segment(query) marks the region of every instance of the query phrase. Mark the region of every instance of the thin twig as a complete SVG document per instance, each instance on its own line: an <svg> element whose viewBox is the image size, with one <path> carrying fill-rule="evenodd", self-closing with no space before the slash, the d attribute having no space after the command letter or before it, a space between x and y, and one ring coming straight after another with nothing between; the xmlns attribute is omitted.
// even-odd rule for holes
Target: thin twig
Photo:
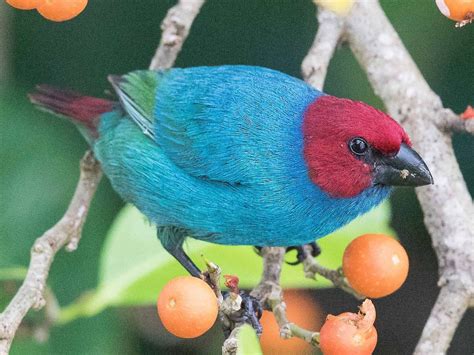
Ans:
<svg viewBox="0 0 474 355"><path fill-rule="evenodd" d="M303 265L305 274L305 277L315 279L317 274L322 276L330 281L337 287L352 295L356 298L360 300L364 299L366 297L354 291L348 283L341 270L335 270L327 268L319 264L314 258L311 254L311 246L305 245L303 247L306 255L303 261Z"/></svg>
<svg viewBox="0 0 474 355"><path fill-rule="evenodd" d="M283 292L280 283L281 270L286 249L277 247L264 247L261 251L264 263L262 279L250 294L259 299L264 308L271 310L280 328L280 336L285 339L296 337L300 338L315 346L319 335L317 332L304 329L289 321L286 315L286 305L284 301Z"/></svg>
<svg viewBox="0 0 474 355"><path fill-rule="evenodd" d="M230 292L228 296L224 299L220 306L219 312L219 316L223 329L230 331L230 333L225 340L222 347L222 355L236 355L238 348L238 334L241 327L246 323L241 321L235 321L232 319L236 316L238 317L242 310L242 297L237 293Z"/></svg>
<svg viewBox="0 0 474 355"><path fill-rule="evenodd" d="M219 305L221 304L223 299L221 290L220 286L221 274L221 269L218 265L213 262L206 259L205 258L205 262L207 267L207 272L211 286L215 294L218 301Z"/></svg>
<svg viewBox="0 0 474 355"><path fill-rule="evenodd" d="M301 68L304 80L311 85L319 90L322 90L330 61L339 42L344 29L344 19L330 11L319 8L317 17L319 25L318 26L318 30L313 43L308 53L302 63Z"/></svg>
<svg viewBox="0 0 474 355"><path fill-rule="evenodd" d="M58 223L36 240L32 248L30 265L25 279L21 287L5 310L0 315L0 355L7 354L17 329L27 312L32 308L41 309L45 303L44 295L48 274L55 255L60 249L72 240L79 240L83 225L86 219L91 201L102 175L99 165L91 153L87 152L81 161L81 172L79 182L70 204L65 214Z"/></svg>
<svg viewBox="0 0 474 355"><path fill-rule="evenodd" d="M268 310L272 310L267 300L267 299L275 289L279 293L281 289L279 284L280 282L280 277L286 249L281 247L263 247L260 253L263 259L263 274L260 283L252 290L251 295L261 301L263 307Z"/></svg>
<svg viewBox="0 0 474 355"><path fill-rule="evenodd" d="M230 334L225 340L222 347L222 354L225 355L236 355L238 351L238 334L241 328L244 324L243 323L234 327L232 330Z"/></svg>
<svg viewBox="0 0 474 355"><path fill-rule="evenodd" d="M444 130L449 133L454 132L474 134L474 118L467 119L463 119L459 116L455 115L450 115L446 120L441 126L440 128Z"/></svg>
<svg viewBox="0 0 474 355"><path fill-rule="evenodd" d="M293 323L289 323L289 329L291 333L293 336L301 339L314 346L319 346L319 332L312 331L302 328L299 326Z"/></svg>
<svg viewBox="0 0 474 355"><path fill-rule="evenodd" d="M188 35L192 24L199 11L206 0L180 0L177 5L176 5L169 10L161 25L162 31L161 41L151 62L149 69L155 70L172 67L178 54L181 50L182 46Z"/></svg>
<svg viewBox="0 0 474 355"><path fill-rule="evenodd" d="M238 346L237 336L239 331L239 328L245 324L244 322L236 322L235 319L239 317L240 313L242 313L242 298L239 294L237 286L236 292L230 292L224 300L220 286L221 276L221 268L216 264L209 260L205 259L207 270L208 281L216 296L219 307L219 311L218 315L222 328L226 332L231 332L225 340L222 347L222 354L227 355L232 355L236 354Z"/></svg>
<svg viewBox="0 0 474 355"><path fill-rule="evenodd" d="M221 268L211 261L204 259L208 270L205 274L207 280L214 292L218 301L219 307L219 319L225 334L228 335L223 344L222 349L222 354L227 355L233 355L237 353L238 345L237 337L241 327L246 323L241 314L246 311L242 308L243 304L243 300L240 294L238 286L238 277L230 275L225 275L227 280L226 285L229 289L229 291L226 298L224 298L220 287L221 275ZM235 279L231 285L227 283L231 279Z"/></svg>

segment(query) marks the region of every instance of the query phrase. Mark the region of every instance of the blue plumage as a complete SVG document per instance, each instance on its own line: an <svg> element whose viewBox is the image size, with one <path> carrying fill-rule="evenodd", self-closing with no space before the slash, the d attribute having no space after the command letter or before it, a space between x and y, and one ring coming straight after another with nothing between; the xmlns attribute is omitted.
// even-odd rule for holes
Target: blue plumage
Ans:
<svg viewBox="0 0 474 355"><path fill-rule="evenodd" d="M116 191L126 200L134 204L152 221L160 227L162 241L165 245L180 244L186 235L216 243L275 246L283 246L303 244L328 234L375 206L388 196L390 188L383 185L375 185L350 198L332 197L311 181L303 154L304 140L302 127L307 107L323 95L299 80L269 69L241 66L225 66L175 69L163 72L140 71L127 75L114 82L125 111L118 110L102 115L98 129L99 135L92 148Z"/></svg>

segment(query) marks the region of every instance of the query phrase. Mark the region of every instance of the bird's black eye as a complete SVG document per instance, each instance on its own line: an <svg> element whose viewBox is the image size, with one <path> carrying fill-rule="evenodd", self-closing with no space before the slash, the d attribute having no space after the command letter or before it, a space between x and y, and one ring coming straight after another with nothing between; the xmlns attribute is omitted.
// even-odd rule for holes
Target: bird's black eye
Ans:
<svg viewBox="0 0 474 355"><path fill-rule="evenodd" d="M364 155L368 151L369 147L368 143L363 139L358 137L350 140L349 145L350 150L355 154L358 155Z"/></svg>

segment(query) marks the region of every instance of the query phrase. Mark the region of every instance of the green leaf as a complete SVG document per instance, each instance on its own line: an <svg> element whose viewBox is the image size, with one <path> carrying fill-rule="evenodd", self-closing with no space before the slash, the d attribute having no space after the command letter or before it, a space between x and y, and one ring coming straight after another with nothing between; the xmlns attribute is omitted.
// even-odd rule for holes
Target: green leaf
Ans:
<svg viewBox="0 0 474 355"><path fill-rule="evenodd" d="M22 266L16 266L14 267L6 267L0 268L0 281L22 281L26 276L27 272L27 268Z"/></svg>
<svg viewBox="0 0 474 355"><path fill-rule="evenodd" d="M99 273L99 284L96 290L88 293L62 310L60 319L65 323L81 316L92 316L110 306L152 305L163 286L175 276L187 274L180 264L163 249L157 238L155 229L135 207L128 205L120 212L108 233L102 254ZM262 260L250 246L224 246L196 240L189 238L185 243L184 247L194 261L201 267L205 267L202 255L219 265L225 274L239 275L241 288L252 288L258 283L262 270ZM340 267L343 252L347 244L358 235L366 233L382 233L396 235L389 226L390 218L390 205L386 203L334 233L318 241L323 251L317 260L323 265L333 268ZM305 278L301 266L292 266L284 264L281 283L284 288L303 288L330 287L331 283L320 276L317 281ZM288 260L294 259L294 255L287 255Z"/></svg>
<svg viewBox="0 0 474 355"><path fill-rule="evenodd" d="M262 354L262 352L258 338L253 328L249 325L245 323L240 329L237 335L238 346L237 355L257 355Z"/></svg>

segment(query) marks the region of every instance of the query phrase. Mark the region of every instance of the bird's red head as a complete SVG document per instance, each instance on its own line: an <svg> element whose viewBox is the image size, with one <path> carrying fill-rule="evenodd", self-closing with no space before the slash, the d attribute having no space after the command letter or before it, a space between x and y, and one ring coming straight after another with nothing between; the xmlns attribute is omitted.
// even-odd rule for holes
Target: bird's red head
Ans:
<svg viewBox="0 0 474 355"><path fill-rule="evenodd" d="M305 113L303 128L304 140L304 157L309 170L310 179L332 197L347 198L356 196L369 187L375 184L388 185L412 185L417 186L432 182L431 176L423 161L411 148L410 140L403 128L394 120L386 114L364 103L328 96L320 96L310 105Z"/></svg>

